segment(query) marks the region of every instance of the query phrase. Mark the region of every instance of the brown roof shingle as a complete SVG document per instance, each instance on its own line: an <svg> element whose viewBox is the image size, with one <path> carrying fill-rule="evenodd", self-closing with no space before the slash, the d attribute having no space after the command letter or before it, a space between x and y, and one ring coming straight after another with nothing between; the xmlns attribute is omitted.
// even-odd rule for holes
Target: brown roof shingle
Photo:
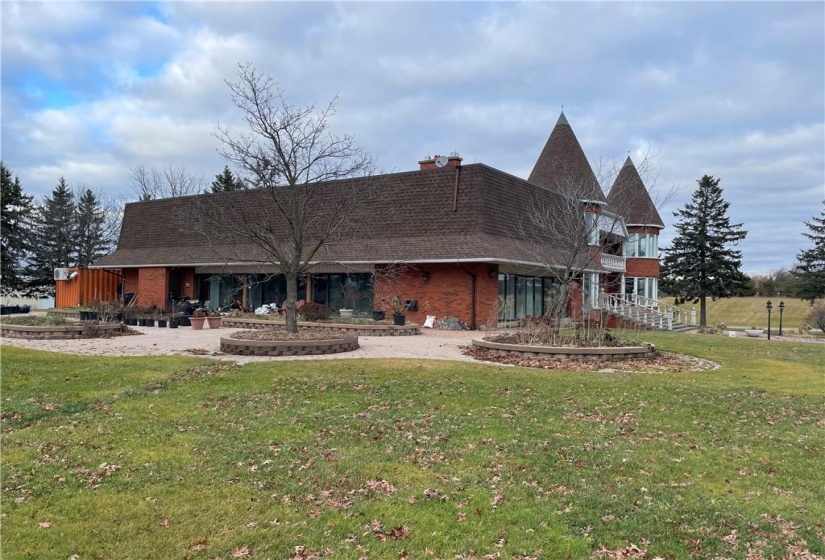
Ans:
<svg viewBox="0 0 825 560"><path fill-rule="evenodd" d="M556 190L581 200L605 202L605 198L597 179L576 137L563 112L562 112L541 153L527 181L552 190Z"/></svg>
<svg viewBox="0 0 825 560"><path fill-rule="evenodd" d="M381 263L473 260L493 262L550 263L559 261L558 248L551 243L531 243L533 234L520 227L520 221L537 201L553 204L561 200L561 195L482 164L473 164L465 166L382 175L365 179L333 182L324 185L314 203L321 207L335 203L336 189L366 188L370 191L357 226L340 239L331 239L314 258L315 262ZM225 219L269 219L284 239L288 234L265 190L243 190L127 204L117 250L95 263L95 267L180 266L200 266L238 263L269 262L267 253L254 243L233 236L224 229L199 216L199 208L223 209ZM306 237L314 237L311 226Z"/></svg>
<svg viewBox="0 0 825 560"><path fill-rule="evenodd" d="M664 224L637 170L629 155L616 178L607 198L610 208L625 218L627 225L646 226L664 228Z"/></svg>

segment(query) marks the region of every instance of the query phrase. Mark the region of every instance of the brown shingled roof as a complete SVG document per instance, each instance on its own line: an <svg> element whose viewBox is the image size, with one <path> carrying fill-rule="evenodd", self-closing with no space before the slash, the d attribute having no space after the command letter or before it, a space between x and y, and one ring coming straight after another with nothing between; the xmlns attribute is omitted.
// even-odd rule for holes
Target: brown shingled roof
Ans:
<svg viewBox="0 0 825 560"><path fill-rule="evenodd" d="M605 202L605 197L592 169L576 137L563 112L562 112L541 153L527 181L552 190L557 190L582 200Z"/></svg>
<svg viewBox="0 0 825 560"><path fill-rule="evenodd" d="M646 226L665 228L664 224L637 170L629 155L615 180L608 195L608 202L611 209L624 217L627 225Z"/></svg>
<svg viewBox="0 0 825 560"><path fill-rule="evenodd" d="M550 243L527 244L519 221L538 200L551 203L561 198L559 194L540 188L521 179L481 164L392 174L363 179L327 183L319 192L317 203L322 206L335 203L334 191L344 188L369 188L370 196L364 206L365 216L346 238L331 241L313 258L314 262L362 263L479 261L545 264L559 261L558 249ZM198 208L222 208L227 218L240 215L278 218L265 190L242 190L127 204L117 250L96 262L95 267L113 268L147 266L200 266L268 262L266 253L248 240L236 239L220 228L198 217ZM456 190L456 173L460 179Z"/></svg>

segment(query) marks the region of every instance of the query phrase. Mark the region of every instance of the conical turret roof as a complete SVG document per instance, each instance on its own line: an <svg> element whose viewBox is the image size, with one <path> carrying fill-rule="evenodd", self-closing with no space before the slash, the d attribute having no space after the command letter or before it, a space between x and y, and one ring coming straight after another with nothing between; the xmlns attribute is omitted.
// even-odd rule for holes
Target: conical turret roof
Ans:
<svg viewBox="0 0 825 560"><path fill-rule="evenodd" d="M562 111L557 122L546 143L528 179L529 182L587 201L605 202L605 198L601 188L576 136Z"/></svg>
<svg viewBox="0 0 825 560"><path fill-rule="evenodd" d="M627 225L646 226L664 228L664 224L637 170L629 155L615 180L607 197L609 208L625 218Z"/></svg>

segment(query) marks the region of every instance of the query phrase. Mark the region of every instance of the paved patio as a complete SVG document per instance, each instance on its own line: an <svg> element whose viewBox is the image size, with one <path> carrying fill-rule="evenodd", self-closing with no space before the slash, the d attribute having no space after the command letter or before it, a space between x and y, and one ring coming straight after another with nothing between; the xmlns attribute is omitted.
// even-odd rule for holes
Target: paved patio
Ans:
<svg viewBox="0 0 825 560"><path fill-rule="evenodd" d="M220 352L220 337L242 329L229 328L194 330L188 327L175 329L151 327L130 327L141 334L132 336L121 336L110 338L67 340L36 340L1 338L2 344L48 351L74 354L116 356L153 355L167 355L200 356L243 363L255 361L266 361L310 359L398 358L429 359L441 359L465 361L475 361L461 353L460 347L469 345L472 338L479 338L485 334L480 331L449 331L422 329L422 335L413 336L359 337L360 348L352 352L328 355L299 357L265 357L228 355Z"/></svg>

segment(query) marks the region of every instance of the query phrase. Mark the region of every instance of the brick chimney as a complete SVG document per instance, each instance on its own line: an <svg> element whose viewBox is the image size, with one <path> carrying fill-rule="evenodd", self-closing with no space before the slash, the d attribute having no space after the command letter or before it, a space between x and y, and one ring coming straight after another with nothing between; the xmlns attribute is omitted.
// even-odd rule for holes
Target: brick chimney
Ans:
<svg viewBox="0 0 825 560"><path fill-rule="evenodd" d="M453 152L448 156L435 155L419 161L420 170L424 170L435 169L443 167L459 167L463 160L457 152Z"/></svg>

